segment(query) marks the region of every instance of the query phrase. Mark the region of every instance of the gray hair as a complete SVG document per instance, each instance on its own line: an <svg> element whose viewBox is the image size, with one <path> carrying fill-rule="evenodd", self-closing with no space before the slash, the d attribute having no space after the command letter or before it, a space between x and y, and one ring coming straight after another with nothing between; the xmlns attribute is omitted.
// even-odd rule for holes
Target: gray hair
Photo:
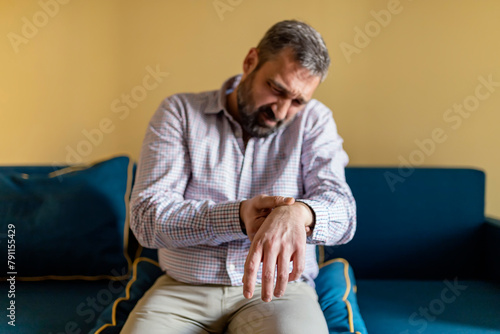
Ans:
<svg viewBox="0 0 500 334"><path fill-rule="evenodd" d="M322 82L326 78L330 63L330 59L326 45L320 34L313 28L307 24L296 20L286 20L277 23L269 29L259 43L257 47L259 58L258 69L263 64L277 55L283 50L287 48L291 49L295 59L301 66L309 70L312 74L320 77Z"/></svg>

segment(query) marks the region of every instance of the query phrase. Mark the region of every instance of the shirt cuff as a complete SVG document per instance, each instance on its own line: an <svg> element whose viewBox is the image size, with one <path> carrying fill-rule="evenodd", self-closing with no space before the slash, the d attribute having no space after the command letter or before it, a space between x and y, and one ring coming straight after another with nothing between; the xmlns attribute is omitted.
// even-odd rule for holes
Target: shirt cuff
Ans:
<svg viewBox="0 0 500 334"><path fill-rule="evenodd" d="M242 231L240 223L240 201L230 201L228 202L219 203L210 207L208 215L209 217L209 222L215 237L220 243L247 238L247 236Z"/></svg>
<svg viewBox="0 0 500 334"><path fill-rule="evenodd" d="M322 244L326 243L328 236L328 226L330 221L329 216L329 212L327 208L323 205L317 201L304 199L298 200L299 201L307 205L312 209L315 219L313 231L312 235L307 237L307 243L314 244Z"/></svg>

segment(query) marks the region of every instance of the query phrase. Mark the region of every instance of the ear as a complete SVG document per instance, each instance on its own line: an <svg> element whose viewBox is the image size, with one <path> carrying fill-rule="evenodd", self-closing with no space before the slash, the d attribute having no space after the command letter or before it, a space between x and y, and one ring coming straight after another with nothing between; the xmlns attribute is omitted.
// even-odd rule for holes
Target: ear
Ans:
<svg viewBox="0 0 500 334"><path fill-rule="evenodd" d="M251 48L248 53L244 60L243 65L243 77L245 77L253 71L257 66L259 60L258 56L258 52L256 48Z"/></svg>

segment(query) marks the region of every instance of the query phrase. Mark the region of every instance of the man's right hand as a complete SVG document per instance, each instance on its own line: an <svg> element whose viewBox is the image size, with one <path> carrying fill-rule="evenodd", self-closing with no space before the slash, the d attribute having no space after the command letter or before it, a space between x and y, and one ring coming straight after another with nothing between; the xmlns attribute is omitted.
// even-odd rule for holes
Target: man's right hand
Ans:
<svg viewBox="0 0 500 334"><path fill-rule="evenodd" d="M258 195L248 200L243 200L240 204L240 218L244 225L248 238L252 241L255 235L266 218L273 209L280 206L295 204L295 199L290 197L276 196Z"/></svg>

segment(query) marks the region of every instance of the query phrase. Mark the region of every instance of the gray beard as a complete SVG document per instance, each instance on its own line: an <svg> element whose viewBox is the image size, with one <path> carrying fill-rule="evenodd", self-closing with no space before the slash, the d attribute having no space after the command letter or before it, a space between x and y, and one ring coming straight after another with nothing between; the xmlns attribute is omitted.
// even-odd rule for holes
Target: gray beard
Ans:
<svg viewBox="0 0 500 334"><path fill-rule="evenodd" d="M277 121L272 110L270 105L266 105L262 106L257 109L253 109L253 103L249 103L249 91L246 92L246 97L243 91L246 87L241 88L243 83L238 86L237 93L237 104L242 127L251 137L264 138L274 133L284 126L284 120ZM264 114L268 118L278 123L273 127L267 127L259 122L259 114Z"/></svg>

